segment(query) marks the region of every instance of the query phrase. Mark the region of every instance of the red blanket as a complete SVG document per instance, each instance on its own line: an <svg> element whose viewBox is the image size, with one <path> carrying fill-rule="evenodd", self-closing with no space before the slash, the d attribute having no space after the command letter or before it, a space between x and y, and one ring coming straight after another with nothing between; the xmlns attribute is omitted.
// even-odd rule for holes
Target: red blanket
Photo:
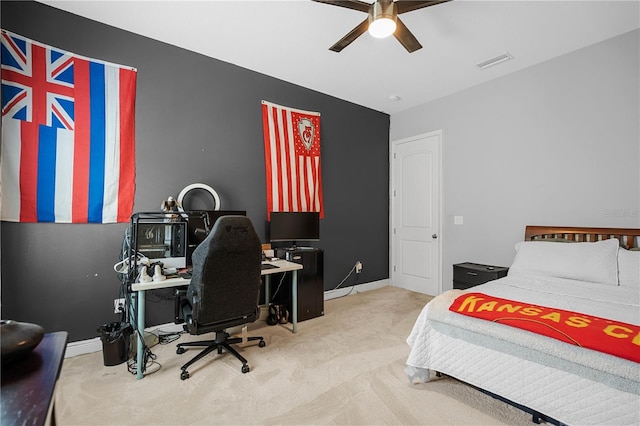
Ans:
<svg viewBox="0 0 640 426"><path fill-rule="evenodd" d="M465 293L455 299L449 308L450 311L515 327L540 334L572 344L612 355L640 363L640 326L559 309L529 304L522 302L499 298L480 293Z"/></svg>

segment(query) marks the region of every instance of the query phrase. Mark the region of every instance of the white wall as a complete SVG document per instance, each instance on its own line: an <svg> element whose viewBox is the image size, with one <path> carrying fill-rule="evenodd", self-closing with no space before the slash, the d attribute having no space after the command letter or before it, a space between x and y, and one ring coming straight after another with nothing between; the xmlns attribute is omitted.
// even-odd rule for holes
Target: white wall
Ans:
<svg viewBox="0 0 640 426"><path fill-rule="evenodd" d="M475 87L391 116L390 141L440 129L443 129L443 290L452 288L452 264L466 261L509 266L513 259L515 242L522 240L526 225L598 226L603 227L640 227L640 30L636 30ZM453 225L453 215L464 215L464 226Z"/></svg>

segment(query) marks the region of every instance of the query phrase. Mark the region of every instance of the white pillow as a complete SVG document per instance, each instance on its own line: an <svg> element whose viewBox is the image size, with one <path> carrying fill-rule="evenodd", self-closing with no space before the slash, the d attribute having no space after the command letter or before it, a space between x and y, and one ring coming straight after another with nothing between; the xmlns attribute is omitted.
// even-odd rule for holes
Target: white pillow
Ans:
<svg viewBox="0 0 640 426"><path fill-rule="evenodd" d="M570 279L610 285L618 285L618 267L617 258L619 243L617 239L609 239L596 242L568 243L533 241L518 242L515 247L517 252L513 263L509 270L508 275L528 275L545 276Z"/></svg>
<svg viewBox="0 0 640 426"><path fill-rule="evenodd" d="M620 248L618 254L618 271L619 285L624 286L631 286L640 287L640 251L632 251Z"/></svg>

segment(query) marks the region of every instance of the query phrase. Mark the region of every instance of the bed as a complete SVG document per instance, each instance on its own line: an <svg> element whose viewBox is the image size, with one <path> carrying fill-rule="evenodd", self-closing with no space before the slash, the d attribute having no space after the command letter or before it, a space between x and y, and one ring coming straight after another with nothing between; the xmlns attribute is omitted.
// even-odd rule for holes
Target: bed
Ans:
<svg viewBox="0 0 640 426"><path fill-rule="evenodd" d="M507 299L550 309L558 317L548 316L557 322L565 312L575 313L572 318L583 316L609 324L608 340L615 336L614 344L607 343L605 349L623 347L634 357L640 353L640 262L640 229L553 227L527 226L524 241L516 244L516 255L506 277L464 290L450 290L432 299L421 312L407 340L410 348L406 371L412 384L428 386L430 380L443 374L467 383L533 414L533 421L573 425L640 424L640 365L638 361L584 347L496 322L462 315L449 309L456 300L467 300L477 293L491 300Z"/></svg>

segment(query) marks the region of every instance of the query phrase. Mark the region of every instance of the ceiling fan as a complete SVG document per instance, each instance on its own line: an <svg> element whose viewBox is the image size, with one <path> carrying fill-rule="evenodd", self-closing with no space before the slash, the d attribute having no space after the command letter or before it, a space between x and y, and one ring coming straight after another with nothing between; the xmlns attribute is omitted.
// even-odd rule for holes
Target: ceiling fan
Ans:
<svg viewBox="0 0 640 426"><path fill-rule="evenodd" d="M450 1L446 0L419 1L411 0L376 0L372 3L356 0L312 0L314 1L356 10L367 13L368 17L336 43L328 49L339 53L367 30L375 37L383 38L392 34L406 49L410 53L422 48L422 46L397 15L404 13Z"/></svg>

